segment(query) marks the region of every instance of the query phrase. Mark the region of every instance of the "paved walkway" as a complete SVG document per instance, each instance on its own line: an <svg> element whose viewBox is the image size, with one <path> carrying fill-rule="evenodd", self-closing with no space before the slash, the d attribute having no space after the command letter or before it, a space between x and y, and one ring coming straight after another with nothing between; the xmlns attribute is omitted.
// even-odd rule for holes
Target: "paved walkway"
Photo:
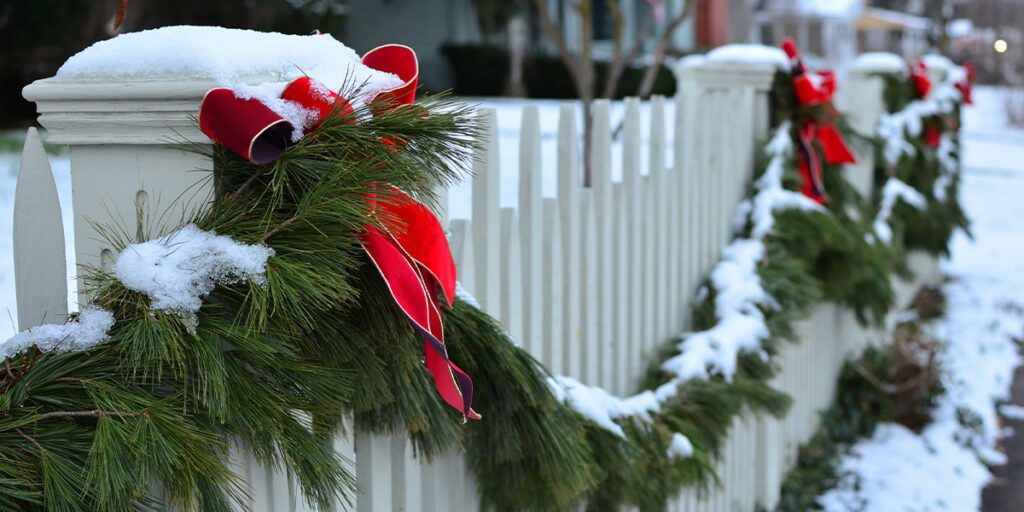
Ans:
<svg viewBox="0 0 1024 512"><path fill-rule="evenodd" d="M1009 458L1009 462L1004 466L993 468L994 481L984 490L982 512L1019 512L1024 511L1024 420L1007 420L1006 425L1014 429L1017 434L1004 440L1003 445L1005 451ZM1012 404L1024 404L1024 367L1020 367L1017 371L1012 396Z"/></svg>

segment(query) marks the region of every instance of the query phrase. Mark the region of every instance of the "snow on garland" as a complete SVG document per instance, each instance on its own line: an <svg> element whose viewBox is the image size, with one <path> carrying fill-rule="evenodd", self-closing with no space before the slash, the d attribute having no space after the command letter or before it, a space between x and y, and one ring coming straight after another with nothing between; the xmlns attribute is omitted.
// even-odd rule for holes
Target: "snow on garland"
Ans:
<svg viewBox="0 0 1024 512"><path fill-rule="evenodd" d="M107 340L109 331L114 326L114 318L111 312L97 307L87 306L81 310L73 321L61 324L43 324L18 333L0 345L0 359L7 359L23 352L33 346L44 352L62 352L86 350Z"/></svg>
<svg viewBox="0 0 1024 512"><path fill-rule="evenodd" d="M651 413L660 412L662 404L677 397L679 386L691 379L708 379L718 374L731 381L742 353L760 353L766 357L761 344L771 336L761 308L778 309L778 303L764 288L757 270L765 255L765 247L762 238L770 232L774 223L774 212L785 209L824 210L821 206L802 194L784 189L782 185L783 168L793 151L789 122L784 122L776 130L766 147L770 162L764 175L755 182L755 196L740 204L738 219L750 216L755 227L751 238L736 239L724 249L722 259L710 273L711 285L716 289L715 306L717 323L708 330L684 334L678 346L679 353L663 362L661 368L673 377L653 391L648 390L625 398L614 396L599 387L585 385L567 376L556 376L549 379L549 385L557 398L598 425L622 438L625 433L615 420L629 418L649 422ZM694 448L682 433L674 433L670 453L675 457L689 456Z"/></svg>
<svg viewBox="0 0 1024 512"><path fill-rule="evenodd" d="M949 114L955 111L962 100L964 94L954 85L963 79L963 68L952 66L947 68L948 77L931 94L928 98L913 100L899 112L882 114L876 133L884 143L883 148L883 158L890 167L896 165L902 156L913 156L914 146L906 139L907 135L916 138L921 136L925 119L931 116Z"/></svg>
<svg viewBox="0 0 1024 512"><path fill-rule="evenodd" d="M119 255L113 269L114 275L125 287L145 294L151 299L151 309L183 314L194 328L196 314L202 305L202 297L210 293L217 284L227 284L248 280L262 284L265 280L266 262L275 252L265 245L249 245L240 243L228 237L201 230L192 223L164 236L150 241L128 245Z"/></svg>
<svg viewBox="0 0 1024 512"><path fill-rule="evenodd" d="M114 275L129 289L141 292L150 297L152 309L184 314L194 328L196 313L202 305L201 298L212 291L215 285L250 280L259 283L264 283L266 260L273 255L273 250L263 245L248 245L237 242L228 237L204 231L190 224L165 236L152 240L127 246L120 254L114 266ZM0 344L0 359L8 359L34 346L44 352L84 351L105 341L115 322L112 312L93 306L85 306L72 321L61 324L43 324L21 332Z"/></svg>
<svg viewBox="0 0 1024 512"><path fill-rule="evenodd" d="M873 229L878 240L885 244L890 244L892 240L892 231L889 222L893 209L899 200L909 205L922 210L927 207L927 201L923 195L915 189L895 178L889 178L882 189L882 197L878 214L873 224Z"/></svg>

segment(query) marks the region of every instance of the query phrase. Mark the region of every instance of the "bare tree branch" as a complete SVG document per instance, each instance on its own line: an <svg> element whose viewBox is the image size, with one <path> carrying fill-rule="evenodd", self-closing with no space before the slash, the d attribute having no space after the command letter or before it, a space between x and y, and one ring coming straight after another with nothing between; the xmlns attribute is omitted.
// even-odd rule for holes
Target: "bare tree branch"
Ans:
<svg viewBox="0 0 1024 512"><path fill-rule="evenodd" d="M656 48L654 58L646 69L637 93L640 98L646 98L650 96L659 70L665 59L674 33L690 15L694 2L693 0L686 0L683 7L676 17L672 19L662 34Z"/></svg>
<svg viewBox="0 0 1024 512"><path fill-rule="evenodd" d="M607 98L611 98L614 94L618 84L618 76L611 71L617 69L625 68L625 56L622 51L624 40L624 30L625 22L624 15L619 5L617 0L604 0L607 9L612 17L614 26L613 37L613 48L612 59L601 97ZM622 75L620 71L617 75Z"/></svg>
<svg viewBox="0 0 1024 512"><path fill-rule="evenodd" d="M576 59L574 59L562 34L554 23L548 10L544 0L533 0L539 15L542 27L548 38L554 44L559 55L565 64L576 87L579 93L579 85L582 79L576 65Z"/></svg>

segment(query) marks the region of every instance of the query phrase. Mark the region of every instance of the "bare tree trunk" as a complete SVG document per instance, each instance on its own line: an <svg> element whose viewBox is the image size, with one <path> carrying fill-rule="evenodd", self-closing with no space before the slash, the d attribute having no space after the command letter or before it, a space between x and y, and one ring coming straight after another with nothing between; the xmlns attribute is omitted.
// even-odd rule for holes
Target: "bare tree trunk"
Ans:
<svg viewBox="0 0 1024 512"><path fill-rule="evenodd" d="M583 169L583 185L589 187L591 183L592 107L594 96L594 73L592 49L593 37L593 24L592 0L580 0L571 7L576 11L580 24L580 51L578 55L572 55L562 34L555 25L547 8L544 0L532 0L538 12L543 29L554 45L561 59L566 66L574 84L577 94L581 101L584 114Z"/></svg>
<svg viewBox="0 0 1024 512"><path fill-rule="evenodd" d="M684 5L680 12L670 22L661 36L656 47L654 58L645 71L642 81L638 88L637 95L642 99L650 96L654 86L657 75L666 57L674 33L689 16L694 4L694 0L686 0Z"/></svg>
<svg viewBox="0 0 1024 512"><path fill-rule="evenodd" d="M525 56L525 48L527 40L527 28L525 20L521 15L510 18L507 29L510 59L509 81L506 86L506 95L513 96L525 96L526 91L523 82L523 64Z"/></svg>

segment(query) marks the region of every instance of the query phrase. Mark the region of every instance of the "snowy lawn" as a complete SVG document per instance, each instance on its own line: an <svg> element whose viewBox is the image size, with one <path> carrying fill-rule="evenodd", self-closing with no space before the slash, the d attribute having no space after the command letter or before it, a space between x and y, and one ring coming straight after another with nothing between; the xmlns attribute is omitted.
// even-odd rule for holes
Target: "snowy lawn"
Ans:
<svg viewBox="0 0 1024 512"><path fill-rule="evenodd" d="M1003 120L1001 93L993 88L981 88L976 93L976 107L966 109L963 138L964 180L961 199L972 222L973 241L960 232L954 237L952 260L944 262L943 269L954 280L945 286L948 302L947 316L932 327L937 338L949 344L941 360L946 372L944 383L948 391L939 404L934 423L919 436L898 425L882 425L871 439L858 443L841 463L841 471L850 472L840 487L822 496L822 503L828 511L866 510L875 511L967 511L981 509L981 492L991 476L984 463L1004 463L1004 456L994 448L1002 433L997 416L997 402L1008 399L1014 368L1022 362L1014 339L1024 335L1024 261L1016 255L1024 246L1024 202L1024 130L1008 128ZM967 411L981 420L976 432L964 428L958 419ZM1003 406L1003 413L1016 414L1020 407Z"/></svg>
<svg viewBox="0 0 1024 512"><path fill-rule="evenodd" d="M527 100L511 98L470 98L466 100L482 109L495 109L497 116L497 125L501 166L500 181L500 207L516 207L518 203L520 139L523 106L536 105L539 111L542 161L542 194L546 197L554 197L557 193L557 137L561 100ZM466 219L471 218L472 200L472 183L468 180L449 191L449 217ZM642 102L640 109L641 174L647 174L649 165L650 121L650 102ZM675 103L667 98L665 102L664 117L666 157L665 164L670 167L673 161L675 118ZM621 134L612 143L612 180L622 181L623 138ZM610 106L611 129L615 130L622 121L625 109L623 101L613 101ZM577 129L581 134L583 129L582 113L579 102L572 102L576 107Z"/></svg>

